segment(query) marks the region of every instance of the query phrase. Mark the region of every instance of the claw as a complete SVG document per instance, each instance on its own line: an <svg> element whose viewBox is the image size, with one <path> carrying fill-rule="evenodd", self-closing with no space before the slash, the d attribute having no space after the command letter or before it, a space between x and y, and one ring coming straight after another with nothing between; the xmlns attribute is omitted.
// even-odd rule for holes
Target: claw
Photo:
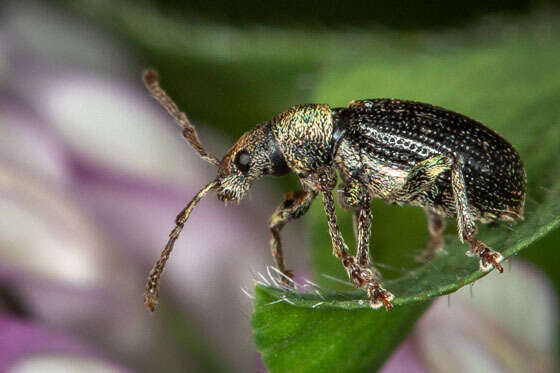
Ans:
<svg viewBox="0 0 560 373"><path fill-rule="evenodd" d="M500 264L504 259L502 255L490 249L486 249L480 256L480 268L485 271L489 271L493 267L501 273L505 272L501 264Z"/></svg>
<svg viewBox="0 0 560 373"><path fill-rule="evenodd" d="M378 271L374 268L370 268L362 266L356 264L356 258L352 256L346 256L343 260L343 264L354 286L358 288L364 288L370 300L370 308L377 309L383 307L388 311L391 311L393 307L391 302L394 298L394 295L384 289L376 278L379 278Z"/></svg>
<svg viewBox="0 0 560 373"><path fill-rule="evenodd" d="M479 266L481 270L486 272L491 270L493 268L497 269L501 274L504 271L502 266L500 263L505 259L500 253L493 250L486 245L482 242L475 239L471 239L470 242L471 248L470 253L479 257ZM466 254L470 256L468 251Z"/></svg>
<svg viewBox="0 0 560 373"><path fill-rule="evenodd" d="M291 288L295 288L295 283L293 280L293 272L290 270L286 270L281 273L283 274L279 276L281 285Z"/></svg>
<svg viewBox="0 0 560 373"><path fill-rule="evenodd" d="M383 297L382 300L383 303L386 310L387 311L391 311L393 307L391 302L387 297ZM391 300L392 298L392 293L391 295Z"/></svg>
<svg viewBox="0 0 560 373"><path fill-rule="evenodd" d="M367 291L370 298L370 307L374 309L378 309L384 306L387 311L391 311L393 308L391 301L394 299L394 295L383 288L378 284L370 284L371 287Z"/></svg>
<svg viewBox="0 0 560 373"><path fill-rule="evenodd" d="M493 261L493 264L496 269L501 273L505 272L504 271L504 270L501 264L495 261Z"/></svg>
<svg viewBox="0 0 560 373"><path fill-rule="evenodd" d="M504 271L502 265L499 263L504 260L501 254L496 254L498 255L492 255L492 257L490 260L495 269L496 269L501 273L505 272Z"/></svg>

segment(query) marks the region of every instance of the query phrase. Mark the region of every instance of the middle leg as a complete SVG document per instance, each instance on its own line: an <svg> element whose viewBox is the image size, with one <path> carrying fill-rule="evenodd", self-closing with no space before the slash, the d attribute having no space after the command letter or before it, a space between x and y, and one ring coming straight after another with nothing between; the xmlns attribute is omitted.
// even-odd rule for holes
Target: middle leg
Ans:
<svg viewBox="0 0 560 373"><path fill-rule="evenodd" d="M366 186L360 183L348 182L344 188L341 201L342 207L354 211L353 219L353 223L357 246L356 255L359 264L363 266L371 265L371 260L369 252L369 247L371 232L371 196Z"/></svg>
<svg viewBox="0 0 560 373"><path fill-rule="evenodd" d="M335 210L335 205L331 190L334 186L331 180L324 175L317 175L315 185L322 193L324 205L324 209L326 216L333 249L333 254L340 259L350 279L356 287L364 289L370 300L370 307L376 309L384 306L388 312L393 308L391 302L394 298L394 295L384 289L380 282L374 277L374 272L369 266L367 262L369 258L363 252L363 250L370 249L365 247L369 242L369 224L363 225L358 230L360 236L358 239L358 246L362 245L362 258L350 255L349 251L338 225ZM360 201L360 206L365 207L364 201ZM364 260L367 264L360 264ZM369 203L366 208L369 212ZM368 216L364 212L364 216Z"/></svg>

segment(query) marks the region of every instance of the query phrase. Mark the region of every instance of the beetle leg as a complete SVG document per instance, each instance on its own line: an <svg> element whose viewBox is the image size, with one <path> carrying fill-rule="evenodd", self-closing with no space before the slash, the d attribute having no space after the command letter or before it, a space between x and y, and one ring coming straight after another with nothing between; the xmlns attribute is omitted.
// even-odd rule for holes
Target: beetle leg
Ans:
<svg viewBox="0 0 560 373"><path fill-rule="evenodd" d="M358 232L357 249L356 255L358 259L359 264L363 266L370 265L371 261L369 251L369 246L371 230L371 211L369 207L361 209L355 213L355 218L357 221L357 230Z"/></svg>
<svg viewBox="0 0 560 373"><path fill-rule="evenodd" d="M384 306L388 312L393 308L391 302L394 297L391 293L384 289L379 281L375 279L373 270L366 265L360 264L360 259L350 255L346 244L337 223L334 200L331 191L332 187L322 184L318 184L323 196L324 207L333 248L333 254L340 259L349 277L356 288L363 288L370 299L370 306L376 309ZM358 229L360 235L358 242L364 244L369 242L369 229L365 229L369 224L362 224L362 227ZM369 212L369 203L367 209ZM366 210L362 208L360 211ZM369 215L364 213L365 216Z"/></svg>
<svg viewBox="0 0 560 373"><path fill-rule="evenodd" d="M313 191L307 191L301 190L292 192L286 194L283 202L275 210L269 221L270 233L271 231L270 245L271 253L279 270L289 278L293 277L292 271L288 270L284 264L282 247L280 237L280 230L290 221L298 218L305 214L314 200L317 193ZM289 281L282 276L281 280L283 284L289 286Z"/></svg>
<svg viewBox="0 0 560 373"><path fill-rule="evenodd" d="M369 246L371 230L371 209L370 211L371 196L365 185L351 182L346 184L341 199L342 204L345 208L354 210L353 221L354 231L356 238L356 243L357 247L356 256L360 265L365 266L370 264L369 250Z"/></svg>
<svg viewBox="0 0 560 373"><path fill-rule="evenodd" d="M346 210L352 211L353 212L352 217L352 222L353 230L355 241L357 244L359 238L358 227L358 215L355 208L346 204L346 191L349 187L349 185L345 184L344 183L344 188L338 190L338 199L337 199L340 207Z"/></svg>
<svg viewBox="0 0 560 373"><path fill-rule="evenodd" d="M490 270L492 266L497 269L500 273L503 273L503 268L500 263L504 260L503 256L475 238L477 230L473 217L470 211L466 191L465 183L461 169L463 164L461 159L456 158L451 169L451 175L452 189L455 200L456 211L458 222L458 234L461 242L467 241L470 245L470 252L480 258L479 266L481 270L486 271Z"/></svg>
<svg viewBox="0 0 560 373"><path fill-rule="evenodd" d="M445 222L442 217L442 216L426 208L426 212L428 223L428 229L430 234L430 238L427 245L426 249L420 254L415 257L415 260L422 263L426 263L435 257L436 253L443 250L443 233L445 226Z"/></svg>
<svg viewBox="0 0 560 373"><path fill-rule="evenodd" d="M454 162L453 158L446 155L437 155L419 162L411 169L403 186L396 191L392 193L391 199L398 201L409 201L413 199L421 193L427 191L435 186L437 178L443 173L451 169ZM428 227L430 234L430 239L426 248L421 254L414 258L420 262L426 262L432 259L435 255L437 251L443 249L443 242L442 238L444 226L444 222L440 216L434 212L426 210L428 221Z"/></svg>
<svg viewBox="0 0 560 373"><path fill-rule="evenodd" d="M446 155L437 155L422 161L417 164L411 169L403 186L397 190L391 193L390 199L397 201L408 201L412 199L420 193L428 190L434 186L437 179L442 173L451 169L453 163L453 159Z"/></svg>

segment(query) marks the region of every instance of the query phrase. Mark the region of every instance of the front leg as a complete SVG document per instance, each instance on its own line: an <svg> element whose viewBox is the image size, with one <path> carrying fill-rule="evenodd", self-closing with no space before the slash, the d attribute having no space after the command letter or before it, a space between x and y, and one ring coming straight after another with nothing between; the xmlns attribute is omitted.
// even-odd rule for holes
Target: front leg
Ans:
<svg viewBox="0 0 560 373"><path fill-rule="evenodd" d="M325 212L333 248L333 254L341 260L346 271L354 286L364 289L370 299L370 307L376 309L384 306L388 312L392 307L391 302L394 296L383 288L379 281L375 280L373 270L367 266L360 263L360 259L350 255L346 244L337 223L334 200L331 191L336 183L336 178L333 184L333 173L331 169L327 174L320 174L315 177L315 186L322 192ZM358 242L364 243L369 241L369 229L358 229L360 235Z"/></svg>
<svg viewBox="0 0 560 373"><path fill-rule="evenodd" d="M503 268L500 263L504 260L503 256L475 238L477 230L472 213L470 212L468 200L466 193L466 189L462 171L462 163L461 159L455 158L451 171L452 189L455 201L458 224L458 234L461 242L467 241L470 245L470 249L473 254L480 258L479 266L481 270L486 271L490 270L492 266L497 269L500 273L503 273Z"/></svg>
<svg viewBox="0 0 560 373"><path fill-rule="evenodd" d="M293 278L293 273L286 268L283 258L283 254L280 236L281 229L290 221L298 218L305 214L314 200L317 193L313 191L308 191L303 190L287 193L283 202L275 210L269 221L269 225L271 234L270 245L272 256L278 268L283 274L289 278ZM281 280L284 285L290 285L288 280L282 277Z"/></svg>

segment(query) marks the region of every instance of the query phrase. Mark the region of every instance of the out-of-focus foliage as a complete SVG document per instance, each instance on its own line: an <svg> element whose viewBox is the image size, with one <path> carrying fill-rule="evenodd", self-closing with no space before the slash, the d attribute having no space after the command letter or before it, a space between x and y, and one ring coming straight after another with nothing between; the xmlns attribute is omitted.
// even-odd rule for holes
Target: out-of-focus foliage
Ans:
<svg viewBox="0 0 560 373"><path fill-rule="evenodd" d="M339 28L370 27L374 25L382 25L397 29L436 28L463 25L481 15L506 11L518 13L535 8L536 2L528 0L511 0L507 2L496 0L478 0L449 2L444 0L435 0L424 2L406 0L399 2L398 6L391 2L356 1L350 6L345 2L314 0L309 1L288 0L265 5L257 0L247 0L236 6L225 0L196 0L187 2L176 0L154 3L167 15L172 16L177 13L194 15L240 26L265 24L293 28L307 28L311 26L318 28Z"/></svg>

